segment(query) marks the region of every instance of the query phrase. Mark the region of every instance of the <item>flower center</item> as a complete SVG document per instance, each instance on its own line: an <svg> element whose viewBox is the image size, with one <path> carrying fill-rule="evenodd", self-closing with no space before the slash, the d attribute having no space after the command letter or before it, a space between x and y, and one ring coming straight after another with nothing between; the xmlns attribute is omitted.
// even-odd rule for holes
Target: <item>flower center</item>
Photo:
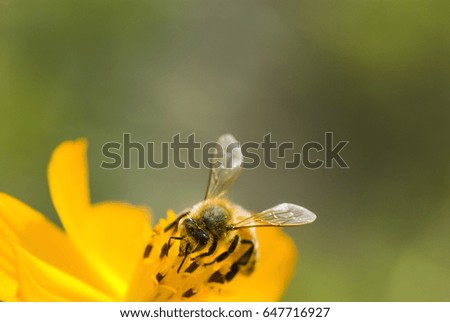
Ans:
<svg viewBox="0 0 450 322"><path fill-rule="evenodd" d="M191 300L200 301L211 292L221 292L224 286L232 281L236 275L241 274L248 275L253 271L257 256L257 243L255 235L249 231L235 232L225 240L218 241L217 246L212 254L201 256L199 252L190 253L186 256L180 252L180 236L175 234L173 230L163 231L168 221L162 219L155 229L152 239L143 252L143 260L138 268L128 296L128 300L143 301L178 301Z"/></svg>

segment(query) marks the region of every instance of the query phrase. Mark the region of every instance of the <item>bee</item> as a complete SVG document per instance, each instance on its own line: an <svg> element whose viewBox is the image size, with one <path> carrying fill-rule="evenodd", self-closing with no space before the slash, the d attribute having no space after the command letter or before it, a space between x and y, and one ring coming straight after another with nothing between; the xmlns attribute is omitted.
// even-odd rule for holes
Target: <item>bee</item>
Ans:
<svg viewBox="0 0 450 322"><path fill-rule="evenodd" d="M260 227L298 226L313 222L317 218L314 213L298 205L287 203L283 203L258 213L252 213L226 199L226 194L239 176L243 159L242 151L238 142L231 134L225 134L218 139L216 153L212 159L208 185L204 200L180 213L176 219L165 228L166 232L172 229L180 234L169 237L169 249L172 239L180 242L178 255L182 260L176 272L180 272L188 256L192 255L193 264L186 269L188 273L199 266L198 262L202 259L202 265L206 266L223 261L235 252L239 244L246 245L246 250L238 257L224 276L218 276L225 281L230 281L239 271L249 275L254 269L258 256L258 247L255 228ZM218 253L219 243L226 245L225 250ZM215 278L211 276L213 283Z"/></svg>

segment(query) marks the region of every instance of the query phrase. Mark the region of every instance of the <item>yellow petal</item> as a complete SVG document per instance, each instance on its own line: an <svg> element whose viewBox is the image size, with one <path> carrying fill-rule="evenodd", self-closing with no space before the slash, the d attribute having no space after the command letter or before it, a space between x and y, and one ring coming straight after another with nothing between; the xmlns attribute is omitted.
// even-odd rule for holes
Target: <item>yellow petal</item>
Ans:
<svg viewBox="0 0 450 322"><path fill-rule="evenodd" d="M13 251L6 241L5 233L3 228L4 224L0 217L0 272L10 276L13 279L16 275L16 262L15 255Z"/></svg>
<svg viewBox="0 0 450 322"><path fill-rule="evenodd" d="M255 271L249 276L238 275L230 284L226 285L220 294L211 294L205 298L209 301L275 301L279 300L287 286L292 276L295 267L296 257L296 248L292 240L278 228L260 228L258 231L258 236L260 255Z"/></svg>
<svg viewBox="0 0 450 322"><path fill-rule="evenodd" d="M12 301L16 299L18 288L18 283L16 279L5 273L0 269L0 301Z"/></svg>
<svg viewBox="0 0 450 322"><path fill-rule="evenodd" d="M146 209L125 204L109 202L105 202L93 206L90 212L90 219L83 228L83 238L79 240L81 246L92 262L101 270L103 275L116 287L116 291L120 296L124 296L127 288L138 262L142 260L143 253L147 244L150 239L151 232Z"/></svg>
<svg viewBox="0 0 450 322"><path fill-rule="evenodd" d="M17 245L15 249L17 253L20 287L18 296L20 300L25 301L110 301L113 299L88 284L61 270L44 262Z"/></svg>
<svg viewBox="0 0 450 322"><path fill-rule="evenodd" d="M142 256L146 244L150 238L149 211L142 207L136 207L129 205L117 203L103 203L91 206L89 200L88 175L86 155L87 144L85 140L63 142L54 152L48 170L48 177L51 195L53 202L61 220L69 236L80 250L97 269L113 288L118 296L123 296L137 262Z"/></svg>
<svg viewBox="0 0 450 322"><path fill-rule="evenodd" d="M84 223L85 219L83 215L90 206L90 201L88 179L88 172L86 156L87 142L83 139L76 141L68 141L64 142L57 147L53 153L48 169L48 178L50 191L53 203L66 229L70 234L73 229L77 229Z"/></svg>
<svg viewBox="0 0 450 322"><path fill-rule="evenodd" d="M20 201L4 193L0 193L0 238L0 270L13 277L17 275L16 273L17 261L11 245L11 241L17 244L22 248L41 260L80 279L85 281L101 290L108 291L108 285L102 282L98 275L84 259L64 233L38 212Z"/></svg>

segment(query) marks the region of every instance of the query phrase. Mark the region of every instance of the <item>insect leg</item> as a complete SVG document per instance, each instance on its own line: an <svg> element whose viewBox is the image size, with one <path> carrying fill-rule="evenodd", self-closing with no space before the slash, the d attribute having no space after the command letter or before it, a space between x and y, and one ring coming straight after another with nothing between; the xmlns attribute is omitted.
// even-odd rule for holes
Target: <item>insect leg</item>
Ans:
<svg viewBox="0 0 450 322"><path fill-rule="evenodd" d="M234 252L238 244L239 240L239 235L236 235L233 239L228 250L222 253L215 258L212 262L206 263L203 265L210 265L214 263L223 261L224 260L230 255Z"/></svg>
<svg viewBox="0 0 450 322"><path fill-rule="evenodd" d="M218 242L217 238L214 238L212 243L210 247L207 252L205 252L193 258L192 259L192 260L196 260L196 259L212 255L216 249L217 247Z"/></svg>
<svg viewBox="0 0 450 322"><path fill-rule="evenodd" d="M255 247L255 245L253 241L251 240L242 240L241 243L244 244L249 244L250 246L246 252L240 257L236 263L240 266L246 266L249 261L254 251Z"/></svg>
<svg viewBox="0 0 450 322"><path fill-rule="evenodd" d="M191 209L186 209L179 213L178 216L175 220L165 227L164 232L166 232L171 229L175 227L179 222L179 221L190 213Z"/></svg>
<svg viewBox="0 0 450 322"><path fill-rule="evenodd" d="M183 239L182 237L172 236L171 236L168 241L168 242L164 244L161 250L160 256L161 260L164 256L168 256L169 251L171 246L171 243L172 239L179 240Z"/></svg>
<svg viewBox="0 0 450 322"><path fill-rule="evenodd" d="M171 241L172 239L177 240L181 240L184 238L176 236L171 236L169 239L168 244L168 248L172 247L171 246Z"/></svg>
<svg viewBox="0 0 450 322"><path fill-rule="evenodd" d="M177 273L179 273L186 259L190 252L189 251L190 247L190 243L187 243L184 256L180 264L180 265L177 270Z"/></svg>
<svg viewBox="0 0 450 322"><path fill-rule="evenodd" d="M231 281L235 276L238 272L239 270L239 266L235 261L230 268L229 272L225 275L225 280L227 281Z"/></svg>
<svg viewBox="0 0 450 322"><path fill-rule="evenodd" d="M226 281L231 281L239 271L239 266L243 266L247 265L254 251L255 245L253 241L249 240L242 240L241 243L244 244L250 244L250 246L247 250L236 262L232 264L230 270L225 276Z"/></svg>

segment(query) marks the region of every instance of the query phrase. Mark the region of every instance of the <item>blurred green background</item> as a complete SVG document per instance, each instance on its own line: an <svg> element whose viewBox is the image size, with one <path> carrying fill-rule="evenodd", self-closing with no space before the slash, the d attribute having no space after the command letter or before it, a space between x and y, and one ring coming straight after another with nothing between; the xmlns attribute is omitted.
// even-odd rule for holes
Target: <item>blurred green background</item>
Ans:
<svg viewBox="0 0 450 322"><path fill-rule="evenodd" d="M195 133L200 143L214 140L221 134L229 132L242 141L259 141L270 131L275 141L294 141L297 147L310 140L322 142L326 131L334 132L336 140L350 140L342 155L351 169L289 170L260 168L243 173L230 195L231 199L249 209L261 210L282 202L298 203L314 211L319 217L313 225L285 230L296 239L300 255L296 274L283 299L289 301L450 301L450 169L449 165L450 113L450 31L448 2L426 1L81 1L25 1L1 0L0 5L0 190L10 193L58 221L49 196L46 179L46 167L52 151L62 140L88 137L91 188L93 201L114 199L149 205L159 218L169 207L178 210L197 202L203 197L208 174L206 169L126 170L105 170L100 168L102 144L109 141L120 141L124 132L131 133L133 141L169 141L173 135Z"/></svg>

